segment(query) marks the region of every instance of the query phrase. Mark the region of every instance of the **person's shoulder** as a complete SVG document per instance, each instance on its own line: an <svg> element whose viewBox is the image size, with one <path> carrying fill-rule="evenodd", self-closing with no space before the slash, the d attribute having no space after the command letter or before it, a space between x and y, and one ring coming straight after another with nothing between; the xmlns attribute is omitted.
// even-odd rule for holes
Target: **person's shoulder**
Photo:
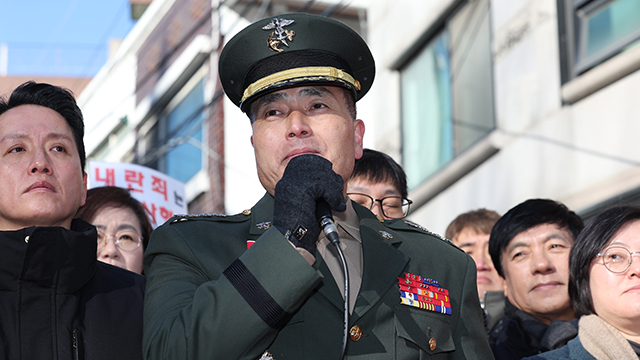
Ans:
<svg viewBox="0 0 640 360"><path fill-rule="evenodd" d="M568 343L564 346L560 348L522 359L525 360L577 360L575 359L583 360L587 360L594 359L584 348L577 337Z"/></svg>
<svg viewBox="0 0 640 360"><path fill-rule="evenodd" d="M119 267L96 260L96 270L94 275L88 283L84 286L82 291L86 296L91 297L96 294L106 299L122 299L128 301L138 301L140 305L144 297L146 282L146 278L141 275Z"/></svg>
<svg viewBox="0 0 640 360"><path fill-rule="evenodd" d="M231 215L219 213L187 214L177 214L172 217L163 224L157 228L154 232L160 232L170 230L182 232L197 229L207 229L224 227L228 227L229 225L246 223L251 220L251 210L246 210L240 213Z"/></svg>
<svg viewBox="0 0 640 360"><path fill-rule="evenodd" d="M231 215L220 213L187 214L177 214L168 220L164 225L172 225L186 223L202 222L223 223L233 223L242 222L250 220L251 210L249 209L240 213Z"/></svg>
<svg viewBox="0 0 640 360"><path fill-rule="evenodd" d="M446 249L455 249L456 252L465 253L461 249L454 245L452 241L435 232L434 232L419 224L409 220L401 219L391 221L385 221L384 226L403 235L405 241L414 242L420 245L426 241L430 242L429 246L440 246Z"/></svg>
<svg viewBox="0 0 640 360"><path fill-rule="evenodd" d="M125 269L109 264L97 260L97 265L96 276L101 278L102 281L107 281L110 283L120 285L136 287L142 286L144 288L147 279L141 275Z"/></svg>

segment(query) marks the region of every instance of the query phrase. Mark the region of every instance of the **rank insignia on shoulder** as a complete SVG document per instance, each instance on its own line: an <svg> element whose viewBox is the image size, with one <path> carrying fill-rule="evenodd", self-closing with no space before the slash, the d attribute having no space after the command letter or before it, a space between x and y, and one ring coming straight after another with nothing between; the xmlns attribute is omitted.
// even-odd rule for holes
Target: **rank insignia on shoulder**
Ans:
<svg viewBox="0 0 640 360"><path fill-rule="evenodd" d="M452 315L449 293L447 289L440 287L439 281L432 279L404 272L405 278L399 277L398 281L401 304L419 308L448 315Z"/></svg>
<svg viewBox="0 0 640 360"><path fill-rule="evenodd" d="M404 220L405 224L421 230L446 242L452 244L451 240L447 239L441 235L436 233L429 230L423 226L408 220Z"/></svg>
<svg viewBox="0 0 640 360"><path fill-rule="evenodd" d="M204 213L200 214L178 214L174 215L174 220L171 221L171 224L178 222L188 221L188 220L192 219L196 219L210 217L224 217L228 216L226 214L216 213Z"/></svg>
<svg viewBox="0 0 640 360"><path fill-rule="evenodd" d="M256 228L260 230L266 230L270 228L271 226L271 222L261 222L256 224Z"/></svg>

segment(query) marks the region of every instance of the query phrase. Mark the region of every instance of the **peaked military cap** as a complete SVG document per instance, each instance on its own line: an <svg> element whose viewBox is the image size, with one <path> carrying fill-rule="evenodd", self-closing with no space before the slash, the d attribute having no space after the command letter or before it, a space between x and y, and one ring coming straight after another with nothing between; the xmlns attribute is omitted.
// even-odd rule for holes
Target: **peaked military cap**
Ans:
<svg viewBox="0 0 640 360"><path fill-rule="evenodd" d="M222 51L219 62L219 76L225 92L232 102L246 112L246 105L258 96L279 89L309 83L320 83L343 86L352 90L357 101L365 95L373 83L375 72L375 66L373 57L365 41L353 29L342 23L330 18L302 13L291 13L263 19L255 22L236 34L226 45Z"/></svg>

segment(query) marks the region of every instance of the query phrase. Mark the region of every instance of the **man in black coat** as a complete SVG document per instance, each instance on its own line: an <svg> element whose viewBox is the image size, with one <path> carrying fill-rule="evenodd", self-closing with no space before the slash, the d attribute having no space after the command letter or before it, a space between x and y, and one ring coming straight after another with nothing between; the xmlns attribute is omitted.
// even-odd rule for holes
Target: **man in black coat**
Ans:
<svg viewBox="0 0 640 360"><path fill-rule="evenodd" d="M490 344L496 360L516 360L561 347L577 335L577 323L568 292L569 274L569 253L575 239L583 227L583 221L563 204L549 199L530 199L514 207L496 222L491 232L489 243L489 252L497 272L505 280L505 311L503 317L490 334Z"/></svg>
<svg viewBox="0 0 640 360"><path fill-rule="evenodd" d="M142 309L145 279L137 274L96 261L97 233L95 227L73 217L86 198L85 154L83 140L84 128L82 114L70 92L52 85L28 82L16 88L9 98L0 100L0 251L2 258L0 265L0 359L141 359Z"/></svg>

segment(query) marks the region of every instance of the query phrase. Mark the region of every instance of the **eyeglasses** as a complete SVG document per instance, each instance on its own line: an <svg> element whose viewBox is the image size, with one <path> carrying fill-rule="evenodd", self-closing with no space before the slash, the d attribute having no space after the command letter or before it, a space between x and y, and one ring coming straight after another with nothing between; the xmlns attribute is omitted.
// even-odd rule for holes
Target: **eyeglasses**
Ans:
<svg viewBox="0 0 640 360"><path fill-rule="evenodd" d="M632 252L627 249L623 247L612 246L606 249L604 253L597 254L598 257L602 257L604 266L612 273L622 273L626 271L631 266L633 259L633 254L640 254L640 251Z"/></svg>
<svg viewBox="0 0 640 360"><path fill-rule="evenodd" d="M390 196L379 199L375 199L367 194L359 193L346 193L350 198L357 203L371 210L375 202L379 202L383 215L388 218L393 219L403 218L408 214L410 205L413 204L411 200L398 196Z"/></svg>
<svg viewBox="0 0 640 360"><path fill-rule="evenodd" d="M102 246L106 247L108 241L110 237L113 237L116 245L121 250L129 252L136 250L140 245L143 239L140 235L134 231L128 230L126 231L119 232L116 234L106 234L102 231L98 231L98 235L97 240L98 247Z"/></svg>

